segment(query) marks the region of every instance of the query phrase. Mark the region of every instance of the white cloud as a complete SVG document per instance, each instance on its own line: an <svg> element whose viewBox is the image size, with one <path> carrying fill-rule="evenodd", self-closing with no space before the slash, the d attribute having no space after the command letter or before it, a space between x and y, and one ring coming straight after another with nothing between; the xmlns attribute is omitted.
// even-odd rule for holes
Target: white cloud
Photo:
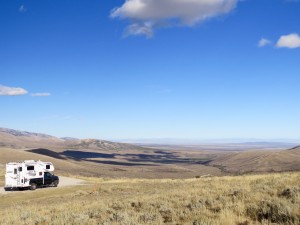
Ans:
<svg viewBox="0 0 300 225"><path fill-rule="evenodd" d="M25 89L17 87L9 87L1 85L0 86L0 96L13 96L24 95L28 93Z"/></svg>
<svg viewBox="0 0 300 225"><path fill-rule="evenodd" d="M19 12L20 12L23 13L21 12L26 12L27 10L24 5L21 5L19 8Z"/></svg>
<svg viewBox="0 0 300 225"><path fill-rule="evenodd" d="M287 35L285 35L281 36L277 42L276 45L276 47L281 48L285 47L286 48L299 48L300 46L300 36L298 34L294 33Z"/></svg>
<svg viewBox="0 0 300 225"><path fill-rule="evenodd" d="M130 25L126 28L125 36L134 35L144 35L148 37L149 38L153 36L153 29L151 23L137 24L139 23L134 23Z"/></svg>
<svg viewBox="0 0 300 225"><path fill-rule="evenodd" d="M261 41L258 42L258 46L261 47L265 47L265 46L273 44L271 43L273 42L267 39L263 38L259 40Z"/></svg>
<svg viewBox="0 0 300 225"><path fill-rule="evenodd" d="M234 9L239 0L126 0L122 6L111 11L111 17L114 18L129 19L131 23L126 30L126 35L145 35L148 37L152 36L153 30L162 24L171 22L182 25L190 26L213 17L228 13Z"/></svg>
<svg viewBox="0 0 300 225"><path fill-rule="evenodd" d="M36 97L47 97L51 95L50 93L32 93L31 96Z"/></svg>

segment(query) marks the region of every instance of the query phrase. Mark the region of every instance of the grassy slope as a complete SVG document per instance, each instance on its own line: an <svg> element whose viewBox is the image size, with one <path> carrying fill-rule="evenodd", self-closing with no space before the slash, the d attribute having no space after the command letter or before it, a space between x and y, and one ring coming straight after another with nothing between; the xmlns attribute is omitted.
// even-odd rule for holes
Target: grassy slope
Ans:
<svg viewBox="0 0 300 225"><path fill-rule="evenodd" d="M210 165L220 166L224 168L227 172L234 173L257 172L271 172L296 171L300 171L300 148L291 150L273 151L249 151L234 153L229 153L225 155L221 155L212 161Z"/></svg>
<svg viewBox="0 0 300 225"><path fill-rule="evenodd" d="M218 224L229 225L234 224L238 225L263 224L300 224L300 173L283 173L285 174L253 175L230 177L220 177L179 180L148 180L130 179L110 180L91 178L87 179L94 185L59 189L50 188L41 190L16 193L0 196L0 216L3 224L19 224L21 220L23 224Z"/></svg>
<svg viewBox="0 0 300 225"><path fill-rule="evenodd" d="M4 186L5 174L5 169L2 167L0 167L0 187L3 186Z"/></svg>

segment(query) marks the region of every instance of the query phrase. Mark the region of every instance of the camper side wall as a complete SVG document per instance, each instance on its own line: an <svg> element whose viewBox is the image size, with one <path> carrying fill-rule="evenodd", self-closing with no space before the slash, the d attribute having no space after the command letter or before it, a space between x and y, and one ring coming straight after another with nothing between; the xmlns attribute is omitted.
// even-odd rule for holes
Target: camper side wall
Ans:
<svg viewBox="0 0 300 225"><path fill-rule="evenodd" d="M6 167L5 182L5 186L8 187L17 187L18 185L18 164L7 164Z"/></svg>

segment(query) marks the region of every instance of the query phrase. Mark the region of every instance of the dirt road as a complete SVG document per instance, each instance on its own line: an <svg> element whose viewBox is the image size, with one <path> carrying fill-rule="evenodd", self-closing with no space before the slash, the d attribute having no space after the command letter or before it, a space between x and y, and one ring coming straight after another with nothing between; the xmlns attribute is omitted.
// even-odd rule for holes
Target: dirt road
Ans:
<svg viewBox="0 0 300 225"><path fill-rule="evenodd" d="M61 188L69 186L83 185L87 183L86 181L79 179L67 177L59 176L60 181L59 182L58 188ZM6 192L4 189L4 187L0 187L0 195L2 194L17 193L15 192L9 192L11 191Z"/></svg>

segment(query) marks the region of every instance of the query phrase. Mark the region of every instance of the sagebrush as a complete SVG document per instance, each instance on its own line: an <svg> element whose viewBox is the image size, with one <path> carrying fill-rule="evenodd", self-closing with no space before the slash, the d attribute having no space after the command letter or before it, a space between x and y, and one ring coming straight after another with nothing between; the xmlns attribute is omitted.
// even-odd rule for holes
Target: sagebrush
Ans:
<svg viewBox="0 0 300 225"><path fill-rule="evenodd" d="M0 212L1 224L125 224L178 224L211 225L217 224L224 225L277 224L300 224L300 173L284 173L280 174L258 175L250 175L230 177L213 177L193 179L161 180L117 179L111 180L107 179L87 178L92 184L84 186L58 189L42 189L35 192L31 191L0 196Z"/></svg>

